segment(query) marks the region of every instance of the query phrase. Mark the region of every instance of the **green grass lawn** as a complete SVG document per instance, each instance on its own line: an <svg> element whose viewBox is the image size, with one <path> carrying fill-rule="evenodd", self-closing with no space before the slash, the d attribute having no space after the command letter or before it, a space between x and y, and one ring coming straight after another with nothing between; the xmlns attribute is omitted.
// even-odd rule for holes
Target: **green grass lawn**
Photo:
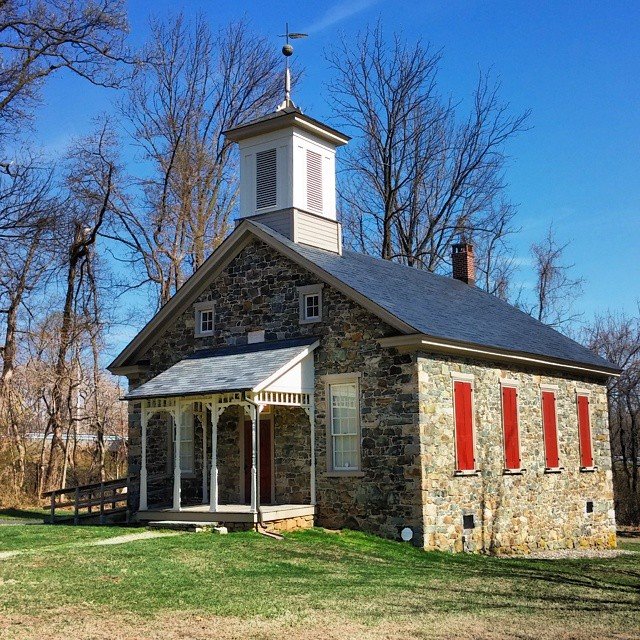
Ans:
<svg viewBox="0 0 640 640"><path fill-rule="evenodd" d="M606 559L560 560L503 559L479 556L426 553L412 547L355 532L333 534L317 530L289 534L281 542L249 532L222 536L204 533L166 536L108 546L87 546L93 540L139 532L143 529L28 525L0 528L0 637L33 637L102 638L96 628L89 632L87 618L119 620L121 636L111 632L104 638L278 637L284 633L290 637L376 637L392 638L469 637L462 631L473 628L477 637L603 637L640 637L640 553ZM83 611L83 632L74 627L74 612ZM178 634L184 624L194 624L193 635ZM25 552L2 559L2 551ZM624 545L640 551L640 544Z"/></svg>

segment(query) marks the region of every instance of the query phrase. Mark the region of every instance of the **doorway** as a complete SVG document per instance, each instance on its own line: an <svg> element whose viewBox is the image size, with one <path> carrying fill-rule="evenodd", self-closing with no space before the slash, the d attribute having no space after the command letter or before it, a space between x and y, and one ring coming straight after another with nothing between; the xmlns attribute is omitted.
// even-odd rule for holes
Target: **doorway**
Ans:
<svg viewBox="0 0 640 640"><path fill-rule="evenodd" d="M274 453L273 446L273 422L270 416L260 418L259 441L259 478L260 504L273 504L273 472L274 464L273 457ZM251 503L251 477L252 447L251 420L244 420L244 497L246 505Z"/></svg>

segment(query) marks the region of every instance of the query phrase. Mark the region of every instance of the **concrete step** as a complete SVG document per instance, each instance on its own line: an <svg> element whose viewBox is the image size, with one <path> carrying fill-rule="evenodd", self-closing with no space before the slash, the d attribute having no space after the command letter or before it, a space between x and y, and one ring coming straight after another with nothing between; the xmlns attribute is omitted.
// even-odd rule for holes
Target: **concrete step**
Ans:
<svg viewBox="0 0 640 640"><path fill-rule="evenodd" d="M189 532L209 532L221 534L227 534L227 528L216 523L206 523L195 521L185 521L164 520L160 521L151 521L146 524L151 529L184 531Z"/></svg>

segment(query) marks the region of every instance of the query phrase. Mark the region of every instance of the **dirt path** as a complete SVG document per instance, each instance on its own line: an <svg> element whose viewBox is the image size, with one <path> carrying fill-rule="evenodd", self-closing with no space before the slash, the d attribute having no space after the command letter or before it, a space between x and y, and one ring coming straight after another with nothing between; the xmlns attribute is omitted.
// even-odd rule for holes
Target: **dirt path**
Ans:
<svg viewBox="0 0 640 640"><path fill-rule="evenodd" d="M495 612L479 616L472 613L445 613L413 616L409 619L364 623L328 613L303 615L293 613L273 619L250 617L245 619L177 611L145 616L95 609L89 617L66 609L51 615L0 616L0 637L15 640L29 640L46 636L50 640L184 640L265 640L286 638L290 640L343 640L348 637L363 640L587 640L603 639L628 640L638 637L635 633L612 630L605 616L602 621L585 626L581 620L551 621L545 616L523 617L513 613Z"/></svg>
<svg viewBox="0 0 640 640"><path fill-rule="evenodd" d="M165 532L163 531L144 531L140 532L117 536L109 538L92 541L83 541L33 549L29 549L5 551L0 552L0 560L11 558L20 555L27 554L40 553L52 550L94 546L100 546L126 544L141 540L145 540L162 537L169 537L177 535L182 535L182 532L174 531Z"/></svg>

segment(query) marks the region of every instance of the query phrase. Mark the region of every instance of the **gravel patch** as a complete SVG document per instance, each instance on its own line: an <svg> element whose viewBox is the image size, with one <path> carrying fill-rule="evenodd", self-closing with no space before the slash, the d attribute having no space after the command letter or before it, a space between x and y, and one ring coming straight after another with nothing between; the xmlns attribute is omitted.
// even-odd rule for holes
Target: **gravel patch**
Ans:
<svg viewBox="0 0 640 640"><path fill-rule="evenodd" d="M624 555L634 554L634 551L619 549L605 549L601 550L595 549L564 549L560 550L535 551L526 557L533 559L543 559L547 560L562 559L585 559L612 558Z"/></svg>

